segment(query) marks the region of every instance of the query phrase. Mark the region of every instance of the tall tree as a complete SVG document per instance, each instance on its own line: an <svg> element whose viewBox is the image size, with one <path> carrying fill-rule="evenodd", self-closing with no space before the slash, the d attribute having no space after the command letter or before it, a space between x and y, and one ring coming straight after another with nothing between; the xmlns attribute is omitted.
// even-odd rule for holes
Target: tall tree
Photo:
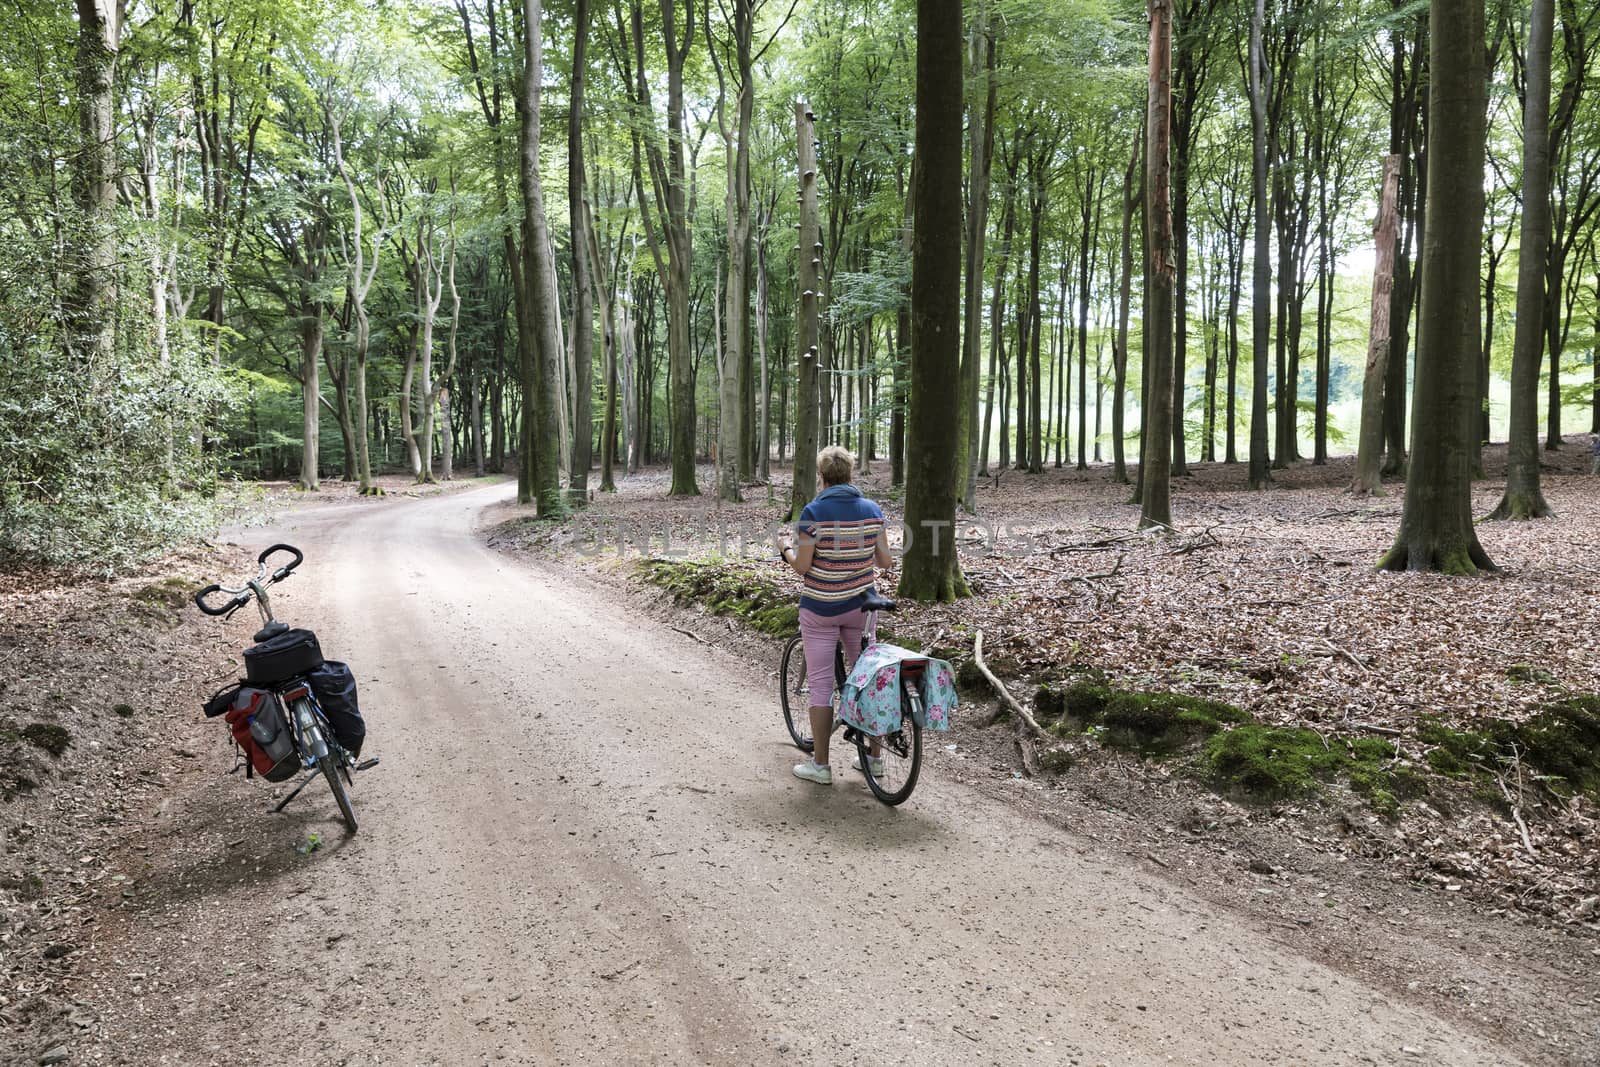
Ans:
<svg viewBox="0 0 1600 1067"><path fill-rule="evenodd" d="M523 437L532 449L531 490L538 517L557 518L567 513L560 486L560 432L558 409L561 403L560 372L564 355L559 332L559 311L555 298L555 268L553 250L549 240L540 168L541 110L543 71L542 0L524 0L522 73L516 103L521 123L518 175L523 204L522 221L522 265L529 295L529 323L534 333L532 372L525 380L532 393L531 424Z"/></svg>
<svg viewBox="0 0 1600 1067"><path fill-rule="evenodd" d="M960 565L955 534L957 441L949 429L959 421L961 271L959 257L951 254L961 241L962 197L962 13L960 0L917 0L915 145L912 182L914 206L911 298L912 361L905 519L912 538L904 556L899 593L911 599L949 601L970 595Z"/></svg>
<svg viewBox="0 0 1600 1067"><path fill-rule="evenodd" d="M1252 402L1248 485L1253 489L1265 489L1270 482L1268 446L1268 366L1270 354L1270 294L1271 278L1268 174L1267 112L1271 72L1264 52L1265 0L1255 0L1250 25L1247 78L1251 118L1253 172L1254 266L1252 296Z"/></svg>
<svg viewBox="0 0 1600 1067"><path fill-rule="evenodd" d="M116 348L117 259L118 255L115 215L117 204L116 70L124 17L122 0L77 0L78 21L77 62L80 132L74 187L85 233L82 264L77 268L69 319L69 347L77 350L78 361L85 371L92 365L109 366Z"/></svg>
<svg viewBox="0 0 1600 1067"><path fill-rule="evenodd" d="M1544 337L1545 291L1545 266L1550 237L1550 161L1549 112L1554 11L1553 0L1532 0L1528 29L1523 117L1523 179L1516 320L1512 372L1506 490L1492 517L1502 519L1528 519L1548 516L1551 512L1541 492L1538 432L1538 382Z"/></svg>
<svg viewBox="0 0 1600 1067"><path fill-rule="evenodd" d="M587 203L587 185L584 134L587 75L587 49L590 26L589 0L575 0L571 85L567 135L568 186L567 191L571 248L572 324L569 334L574 372L572 395L574 415L569 462L569 500L581 507L588 495L588 475L593 459L592 395L594 324L594 275L590 260L592 250Z"/></svg>
<svg viewBox="0 0 1600 1067"><path fill-rule="evenodd" d="M1150 375L1145 385L1148 425L1141 429L1144 446L1140 527L1171 528L1170 487L1173 406L1172 359L1175 269L1171 206L1172 66L1172 0L1149 0L1149 64L1146 169L1147 294L1146 345Z"/></svg>
<svg viewBox="0 0 1600 1067"><path fill-rule="evenodd" d="M1385 570L1436 571L1460 576L1495 568L1478 541L1471 514L1471 462L1479 335L1478 288L1483 223L1487 92L1484 76L1484 6L1476 0L1432 0L1428 137L1428 203L1451 205L1449 216L1435 219L1424 231L1421 269L1423 286L1416 367L1412 444L1403 513L1396 542L1379 564Z"/></svg>
<svg viewBox="0 0 1600 1067"><path fill-rule="evenodd" d="M821 242L814 115L809 106L797 99L795 107L799 184L798 188L799 208L797 268L799 345L797 354L798 384L795 405L795 445L790 519L796 519L814 495L820 414L818 382L819 310L819 277Z"/></svg>

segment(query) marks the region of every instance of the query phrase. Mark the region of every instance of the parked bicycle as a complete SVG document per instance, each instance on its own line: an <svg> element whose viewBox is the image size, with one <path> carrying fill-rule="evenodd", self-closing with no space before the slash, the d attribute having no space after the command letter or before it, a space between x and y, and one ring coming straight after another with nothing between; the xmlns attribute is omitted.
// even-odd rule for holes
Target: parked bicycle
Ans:
<svg viewBox="0 0 1600 1067"><path fill-rule="evenodd" d="M255 601L263 624L243 654L247 677L214 695L205 708L207 717L224 716L240 749L247 776L259 773L270 781L285 781L304 770L305 778L273 808L280 812L319 774L328 782L348 832L355 833L359 827L349 795L355 772L378 765L376 758L357 763L366 731L358 709L354 677L345 663L325 660L314 632L293 628L274 618L267 588L288 578L305 558L293 545L276 544L259 554L259 573L237 588L210 584L195 594L194 603L204 614L226 618ZM283 551L292 555L292 560L273 569L268 560ZM219 593L232 598L225 603L208 599Z"/></svg>
<svg viewBox="0 0 1600 1067"><path fill-rule="evenodd" d="M835 646L835 686L831 701L835 709L833 731L842 729L845 742L855 744L861 768L873 795L886 805L899 805L911 795L918 778L922 757L922 698L918 683L930 662L925 658L905 658L899 663L901 717L896 728L880 736L869 735L844 722L838 715L839 700L848 676L842 643ZM808 711L812 704L801 636L795 635L784 650L780 671L780 694L786 725L796 747L809 754L814 748ZM875 641L879 613L896 611L897 603L870 592L862 609L867 613L862 640L863 651Z"/></svg>

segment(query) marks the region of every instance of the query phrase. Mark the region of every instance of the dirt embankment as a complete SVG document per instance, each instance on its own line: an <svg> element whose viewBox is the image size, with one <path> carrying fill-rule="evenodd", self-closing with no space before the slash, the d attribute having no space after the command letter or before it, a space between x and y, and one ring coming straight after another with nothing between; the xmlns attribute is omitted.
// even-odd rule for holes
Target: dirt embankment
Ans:
<svg viewBox="0 0 1600 1067"><path fill-rule="evenodd" d="M160 818L180 781L227 769L206 765L184 743L182 726L199 717L202 698L236 672L237 650L227 646L219 626L184 606L204 579L244 573L248 559L237 550L194 547L112 580L27 575L0 577L0 910L0 1029L6 1062L43 1063L94 1023L94 1012L65 992L107 916L136 900L142 890L128 846L132 832Z"/></svg>

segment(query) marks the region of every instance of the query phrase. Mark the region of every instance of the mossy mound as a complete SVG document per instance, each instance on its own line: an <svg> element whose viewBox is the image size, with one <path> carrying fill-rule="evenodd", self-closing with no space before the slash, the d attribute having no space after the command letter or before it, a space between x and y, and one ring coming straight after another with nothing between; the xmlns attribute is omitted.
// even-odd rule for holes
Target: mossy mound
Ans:
<svg viewBox="0 0 1600 1067"><path fill-rule="evenodd" d="M1461 729L1447 725L1437 717L1427 717L1419 727L1418 738L1431 747L1427 757L1431 767L1440 774L1459 779L1491 776L1518 762L1526 771L1549 778L1553 789L1600 797L1600 695L1580 695L1549 704L1521 723L1497 719L1474 719Z"/></svg>
<svg viewBox="0 0 1600 1067"><path fill-rule="evenodd" d="M1313 793L1321 783L1342 777L1380 813L1390 818L1398 813L1400 800L1426 792L1424 778L1411 768L1396 765L1396 749L1385 739L1327 737L1310 728L1269 726L1257 723L1248 723L1216 735L1207 742L1203 760L1210 777L1220 787L1236 789L1266 799L1285 799Z"/></svg>
<svg viewBox="0 0 1600 1067"><path fill-rule="evenodd" d="M698 604L714 615L739 617L760 632L775 636L790 636L798 631L798 605L778 588L775 583L748 570L724 562L646 560L639 565L639 572L646 580L666 590L681 604Z"/></svg>
<svg viewBox="0 0 1600 1067"><path fill-rule="evenodd" d="M132 594L133 599L140 604L177 610L189 602L191 596L201 583L177 576L171 576L144 586Z"/></svg>
<svg viewBox="0 0 1600 1067"><path fill-rule="evenodd" d="M1091 730L1097 733L1103 744L1148 755L1173 754L1222 729L1227 724L1249 722L1249 715L1232 705L1180 693L1121 690L1090 680L1080 680L1063 686L1053 684L1042 686L1035 695L1035 715L1043 722L1050 722L1057 733L1076 733Z"/></svg>

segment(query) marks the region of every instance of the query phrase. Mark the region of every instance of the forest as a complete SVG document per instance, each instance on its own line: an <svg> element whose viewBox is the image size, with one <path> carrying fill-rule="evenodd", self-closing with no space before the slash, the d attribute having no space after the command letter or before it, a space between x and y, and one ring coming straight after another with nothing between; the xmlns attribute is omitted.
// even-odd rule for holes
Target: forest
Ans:
<svg viewBox="0 0 1600 1067"><path fill-rule="evenodd" d="M1472 538L1465 494L1487 441L1511 442L1504 516L1540 516L1539 455L1599 429L1600 103L1594 90L1600 9L1573 0L1449 5L1460 17L1438 26L1426 0L1160 0L973 0L940 6L932 36L909 0L522 0L57 0L14 4L0 44L0 558L11 564L74 564L109 553L146 554L202 526L223 482L341 479L376 493L375 473L401 470L421 482L508 472L540 515L559 517L651 465L669 465L671 493L731 500L791 475L795 508L810 498L816 447L840 442L906 485L908 517L975 512L977 483L1003 472L1110 465L1156 527L1172 524L1168 486L1195 464L1238 464L1239 483L1266 489L1277 470L1359 452L1356 492L1412 480L1404 529L1385 565L1462 572L1493 566ZM902 588L916 596L955 596L962 582L909 567Z"/></svg>

